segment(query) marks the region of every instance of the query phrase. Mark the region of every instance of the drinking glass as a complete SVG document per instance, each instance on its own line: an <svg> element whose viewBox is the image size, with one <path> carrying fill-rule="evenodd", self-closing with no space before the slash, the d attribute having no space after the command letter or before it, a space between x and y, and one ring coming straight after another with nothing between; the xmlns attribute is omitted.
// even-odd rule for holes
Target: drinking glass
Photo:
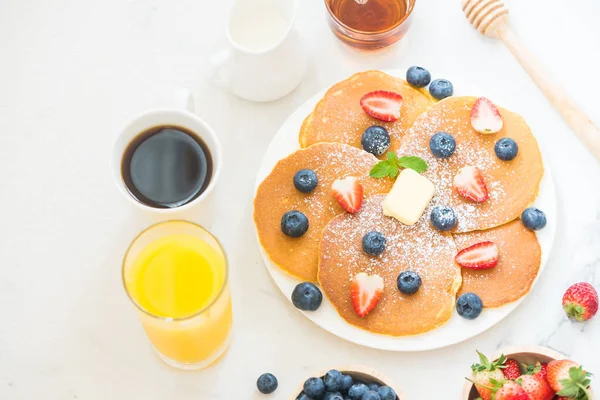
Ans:
<svg viewBox="0 0 600 400"><path fill-rule="evenodd" d="M125 255L122 267L123 283L127 294L134 306L148 338L162 360L170 366L187 370L195 370L207 367L223 355L229 346L232 323L232 311L230 293L228 283L228 267L225 253L217 239L201 226L185 221L168 221L152 226L141 233L131 244ZM200 280L204 277L211 280L210 288L207 292L205 305L186 314L190 309L188 297L193 297L197 293L191 292L192 296L176 296L174 290L183 286L191 289L207 283ZM161 250L164 243L170 246L182 246L185 256L175 255ZM163 306L153 307L158 304L165 304L173 310L174 316L155 311ZM198 263L189 262L189 254L206 263L202 273L197 268ZM167 266L165 270L159 271L155 265ZM161 264L150 264L161 257ZM152 265L153 271L152 275L147 272L151 267L147 265Z"/></svg>

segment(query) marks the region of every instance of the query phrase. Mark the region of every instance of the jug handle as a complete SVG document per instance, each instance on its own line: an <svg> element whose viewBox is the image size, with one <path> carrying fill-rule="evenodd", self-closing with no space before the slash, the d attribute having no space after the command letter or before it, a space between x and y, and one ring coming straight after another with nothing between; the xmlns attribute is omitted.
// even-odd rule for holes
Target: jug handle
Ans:
<svg viewBox="0 0 600 400"><path fill-rule="evenodd" d="M226 76L223 71L224 65L232 58L232 53L230 49L223 49L212 55L209 60L210 68L210 74L212 77L214 83L223 88L228 89L230 88L230 78Z"/></svg>

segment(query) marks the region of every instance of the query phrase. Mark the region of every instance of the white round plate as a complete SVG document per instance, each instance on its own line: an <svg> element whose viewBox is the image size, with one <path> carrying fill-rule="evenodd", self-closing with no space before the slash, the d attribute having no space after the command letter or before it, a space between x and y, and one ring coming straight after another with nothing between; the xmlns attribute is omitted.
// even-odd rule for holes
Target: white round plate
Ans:
<svg viewBox="0 0 600 400"><path fill-rule="evenodd" d="M456 312L446 324L429 332L420 335L396 337L381 335L366 331L349 324L341 318L325 295L323 303L316 312L300 312L322 328L343 339L368 347L392 351L424 351L444 347L467 340L487 330L508 316L522 301L524 297L514 302L499 308L484 310L477 320L467 320L459 316ZM278 161L299 149L298 135L304 118L311 112L325 93L326 89L314 96L296 110L281 127L270 144L264 156L257 175L256 188L272 170ZM538 277L542 272L550 254L556 230L556 199L555 188L551 174L547 164L545 164L545 174L542 180L539 195L534 205L546 213L548 222L545 228L536 233L542 249L542 258ZM301 281L288 275L271 262L259 243L260 250L265 264L273 279L286 298L291 302L291 294L294 288ZM452 78L455 88L460 88L458 95L482 95L482 91L464 82ZM405 77L405 70L386 71L390 75ZM498 104L510 104L503 102L498 102Z"/></svg>

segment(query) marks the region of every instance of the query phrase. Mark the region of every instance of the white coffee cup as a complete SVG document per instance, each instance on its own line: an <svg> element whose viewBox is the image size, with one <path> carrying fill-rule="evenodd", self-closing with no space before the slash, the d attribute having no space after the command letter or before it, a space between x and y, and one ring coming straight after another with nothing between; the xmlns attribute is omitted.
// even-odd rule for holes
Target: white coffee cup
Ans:
<svg viewBox="0 0 600 400"><path fill-rule="evenodd" d="M111 158L111 168L113 177L117 187L130 204L139 210L151 213L155 216L163 216L157 220L163 219L185 218L209 227L213 219L213 193L219 177L222 166L222 150L216 135L207 123L191 112L186 110L168 109L152 109L134 118L123 128L113 146ZM152 128L162 126L172 126L182 128L186 131L195 135L207 146L212 158L212 174L208 185L200 195L186 204L172 208L157 208L141 203L131 194L122 176L122 161L125 151L131 142L140 134Z"/></svg>
<svg viewBox="0 0 600 400"><path fill-rule="evenodd" d="M251 101L263 102L276 100L288 94L300 84L306 70L308 57L306 48L294 25L298 4L298 0L238 0L230 12L226 34L228 42L228 48L217 53L211 59L215 82L238 96Z"/></svg>

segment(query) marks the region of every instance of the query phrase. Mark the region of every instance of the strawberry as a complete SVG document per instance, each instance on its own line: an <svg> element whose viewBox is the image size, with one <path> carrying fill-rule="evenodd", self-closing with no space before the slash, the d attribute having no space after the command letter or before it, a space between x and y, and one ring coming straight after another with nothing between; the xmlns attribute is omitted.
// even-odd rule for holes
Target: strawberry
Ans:
<svg viewBox="0 0 600 400"><path fill-rule="evenodd" d="M391 91L377 90L366 94L361 98L360 103L361 107L367 114L376 119L387 122L392 122L397 120L400 116L400 108L403 102L403 97L399 94Z"/></svg>
<svg viewBox="0 0 600 400"><path fill-rule="evenodd" d="M509 380L513 380L518 378L521 374L519 367L519 365L517 361L513 359L508 359L505 364L505 367L502 372L503 372L505 378Z"/></svg>
<svg viewBox="0 0 600 400"><path fill-rule="evenodd" d="M499 253L498 246L494 243L490 241L484 241L473 245L463 249L456 255L455 260L462 267L470 269L487 269L495 267L498 263L499 259Z"/></svg>
<svg viewBox="0 0 600 400"><path fill-rule="evenodd" d="M347 211L351 213L356 213L361 207L363 196L363 186L358 181L357 177L345 177L347 178L335 180L332 186L333 195L342 207Z"/></svg>
<svg viewBox="0 0 600 400"><path fill-rule="evenodd" d="M478 351L480 362L481 363L473 364L471 368L473 372L472 379L469 380L474 383L479 394L482 400L492 400L492 393L495 382L500 382L504 380L504 376L502 370L505 360L504 354L497 360L493 362L490 362L487 357Z"/></svg>
<svg viewBox="0 0 600 400"><path fill-rule="evenodd" d="M475 102L472 108L470 118L472 127L479 133L488 134L498 133L503 127L503 122L501 114L494 104L488 99L484 97L480 97Z"/></svg>
<svg viewBox="0 0 600 400"><path fill-rule="evenodd" d="M587 390L590 384L590 374L584 371L581 366L574 362L569 360L555 360L548 363L546 379L552 389L560 396L575 399L591 399L589 391Z"/></svg>
<svg viewBox="0 0 600 400"><path fill-rule="evenodd" d="M492 400L530 400L530 398L523 388L517 383L509 380L507 381L496 382L493 391Z"/></svg>
<svg viewBox="0 0 600 400"><path fill-rule="evenodd" d="M369 275L365 273L360 273L355 276L350 285L352 303L356 313L358 316L363 317L375 308L383 292L384 286L384 280L378 275Z"/></svg>
<svg viewBox="0 0 600 400"><path fill-rule="evenodd" d="M572 320L580 322L586 321L593 317L598 312L598 294L591 284L584 282L577 283L568 288L562 299L562 306L568 317Z"/></svg>
<svg viewBox="0 0 600 400"><path fill-rule="evenodd" d="M552 400L554 396L554 392L548 383L544 378L537 375L523 375L516 380L521 385L523 389L529 396L530 400Z"/></svg>
<svg viewBox="0 0 600 400"><path fill-rule="evenodd" d="M489 196L487 188L481 171L479 168L471 166L466 166L459 170L453 181L454 187L459 195L476 202L483 202L487 200Z"/></svg>
<svg viewBox="0 0 600 400"><path fill-rule="evenodd" d="M525 365L526 369L525 375L535 375L541 378L546 379L547 369L547 364L545 363L540 363L538 362L534 365Z"/></svg>

